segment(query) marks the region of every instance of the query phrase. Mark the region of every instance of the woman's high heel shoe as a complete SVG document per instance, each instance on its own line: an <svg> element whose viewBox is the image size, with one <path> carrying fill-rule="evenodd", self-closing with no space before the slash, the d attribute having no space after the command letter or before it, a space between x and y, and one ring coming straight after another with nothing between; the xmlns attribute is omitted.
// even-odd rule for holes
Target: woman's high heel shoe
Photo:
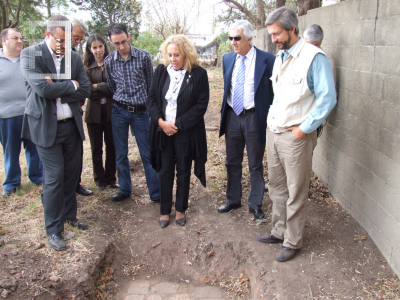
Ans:
<svg viewBox="0 0 400 300"><path fill-rule="evenodd" d="M164 228L168 226L170 222L169 220L159 220L159 225L160 223L161 228Z"/></svg>
<svg viewBox="0 0 400 300"><path fill-rule="evenodd" d="M183 226L186 224L186 215L184 218L180 219L176 219L175 221L178 225Z"/></svg>

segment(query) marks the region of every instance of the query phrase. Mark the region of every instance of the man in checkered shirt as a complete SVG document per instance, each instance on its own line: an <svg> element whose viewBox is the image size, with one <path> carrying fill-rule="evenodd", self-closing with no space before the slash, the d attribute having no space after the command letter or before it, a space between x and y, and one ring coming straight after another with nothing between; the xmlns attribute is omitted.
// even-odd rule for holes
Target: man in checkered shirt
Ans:
<svg viewBox="0 0 400 300"><path fill-rule="evenodd" d="M109 40L115 46L116 50L105 59L104 64L108 84L110 89L113 93L113 103L111 119L112 123L113 136L116 152L116 160L120 190L115 194L111 196L111 201L121 201L130 197L132 190L132 185L130 173L130 169L128 157L128 143L129 125L135 136L145 171L146 179L151 201L159 201L160 196L158 175L152 167L149 161L150 150L149 145L149 113L146 107L146 102L153 75L153 68L151 58L148 52L134 47L129 44L130 36L125 25L121 24L111 24L108 30Z"/></svg>

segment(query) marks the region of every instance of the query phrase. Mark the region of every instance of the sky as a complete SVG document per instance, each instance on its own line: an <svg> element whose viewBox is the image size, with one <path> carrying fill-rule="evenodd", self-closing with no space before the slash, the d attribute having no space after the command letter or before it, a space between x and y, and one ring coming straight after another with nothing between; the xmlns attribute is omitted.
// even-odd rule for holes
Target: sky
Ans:
<svg viewBox="0 0 400 300"><path fill-rule="evenodd" d="M171 4L168 4L169 1L175 6L180 14L187 16L187 20L190 27L189 34L200 35L207 36L207 42L215 36L226 30L223 24L220 24L215 28L213 24L214 19L217 15L221 14L223 10L227 9L227 6L220 0L172 0L165 1L160 0L164 9L170 9ZM146 4L146 1L158 1L156 0L142 0L143 9L142 10L142 19L140 31L144 31L147 29L145 12L152 8ZM75 13L68 16L73 17L81 18L84 20L90 20L91 18L90 13L86 11L79 11ZM336 3L337 0L323 0L323 6Z"/></svg>

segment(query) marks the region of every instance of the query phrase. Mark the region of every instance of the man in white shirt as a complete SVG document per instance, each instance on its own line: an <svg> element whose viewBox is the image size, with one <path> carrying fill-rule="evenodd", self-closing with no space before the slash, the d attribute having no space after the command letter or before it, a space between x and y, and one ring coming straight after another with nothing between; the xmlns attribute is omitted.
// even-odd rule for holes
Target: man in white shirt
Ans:
<svg viewBox="0 0 400 300"><path fill-rule="evenodd" d="M64 230L64 222L68 221L72 226L87 230L87 225L77 220L77 205L75 191L80 172L80 165L82 146L84 135L82 117L82 111L78 101L90 96L90 85L82 61L77 53L70 50L69 42L72 38L67 36L66 29L70 34L70 22L65 16L52 16L48 21L45 41L25 49L21 52L21 69L25 78L28 98L25 110L22 133L22 137L31 139L35 143L44 168L44 174L42 200L44 208L45 225L49 240L49 246L58 251L64 250L66 246L61 234ZM71 56L69 61L66 51L70 51ZM67 79L68 69L70 70L71 78Z"/></svg>
<svg viewBox="0 0 400 300"><path fill-rule="evenodd" d="M273 91L270 79L275 58L272 54L260 50L253 46L252 38L254 34L252 26L248 21L241 20L234 23L231 27L229 38L234 51L223 56L224 93L221 113L220 136L225 134L226 150L227 187L226 194L226 203L218 209L219 214L241 207L242 189L241 184L244 149L246 145L250 175L250 183L251 187L248 199L249 210L257 220L266 217L261 209L265 185L263 174L263 161L266 139L266 120L269 108L273 99Z"/></svg>

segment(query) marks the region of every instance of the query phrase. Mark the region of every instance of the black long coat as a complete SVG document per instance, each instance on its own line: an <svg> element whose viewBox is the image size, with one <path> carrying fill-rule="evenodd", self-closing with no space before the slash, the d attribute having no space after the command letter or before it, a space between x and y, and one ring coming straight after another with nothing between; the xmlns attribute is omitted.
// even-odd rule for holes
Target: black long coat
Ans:
<svg viewBox="0 0 400 300"><path fill-rule="evenodd" d="M210 96L208 78L206 70L201 67L195 67L190 73L186 72L178 95L177 104L177 111L175 124L180 134L175 137L186 144L185 155L195 161L194 173L200 180L203 186L206 186L205 164L207 160L207 143L204 119ZM147 102L147 108L151 116L150 133L150 161L154 169L158 172L161 168L161 152L165 146L164 139L166 136L164 132L159 130L158 121L159 117L165 120L165 112L163 109L163 103L165 95L165 89L163 90L166 81L169 81L169 75L165 66L160 64L155 71Z"/></svg>

